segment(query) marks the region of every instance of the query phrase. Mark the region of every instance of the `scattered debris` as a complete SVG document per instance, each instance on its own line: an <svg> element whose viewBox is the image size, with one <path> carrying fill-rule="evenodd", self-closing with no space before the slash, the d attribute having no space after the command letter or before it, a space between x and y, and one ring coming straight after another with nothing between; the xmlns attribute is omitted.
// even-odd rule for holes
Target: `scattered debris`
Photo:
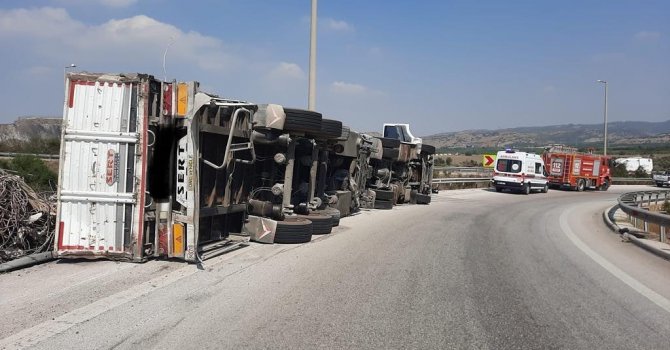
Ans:
<svg viewBox="0 0 670 350"><path fill-rule="evenodd" d="M54 227L56 210L56 202L54 193L46 193L38 194L24 182L22 178L0 170L0 263L28 255L52 250L53 246Z"/></svg>

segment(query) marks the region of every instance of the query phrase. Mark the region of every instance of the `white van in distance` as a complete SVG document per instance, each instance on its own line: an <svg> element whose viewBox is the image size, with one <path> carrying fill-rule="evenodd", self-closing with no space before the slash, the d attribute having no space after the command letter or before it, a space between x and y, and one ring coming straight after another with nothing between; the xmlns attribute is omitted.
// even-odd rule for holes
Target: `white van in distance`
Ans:
<svg viewBox="0 0 670 350"><path fill-rule="evenodd" d="M544 193L548 192L548 187L544 163L540 155L534 153L518 152L512 150L498 151L492 180L491 181L497 192L501 192L504 189L521 192L528 195L533 189Z"/></svg>

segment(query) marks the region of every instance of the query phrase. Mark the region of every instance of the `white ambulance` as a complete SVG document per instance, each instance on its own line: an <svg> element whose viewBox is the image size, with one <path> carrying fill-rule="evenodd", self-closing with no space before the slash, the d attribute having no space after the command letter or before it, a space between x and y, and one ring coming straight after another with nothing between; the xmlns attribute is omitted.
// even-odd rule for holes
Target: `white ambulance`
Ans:
<svg viewBox="0 0 670 350"><path fill-rule="evenodd" d="M518 191L528 195L532 191L539 191L545 193L548 191L547 179L543 160L540 155L534 153L520 152L511 150L497 152L496 162L493 175L491 182L497 192L501 192L504 188L513 191Z"/></svg>

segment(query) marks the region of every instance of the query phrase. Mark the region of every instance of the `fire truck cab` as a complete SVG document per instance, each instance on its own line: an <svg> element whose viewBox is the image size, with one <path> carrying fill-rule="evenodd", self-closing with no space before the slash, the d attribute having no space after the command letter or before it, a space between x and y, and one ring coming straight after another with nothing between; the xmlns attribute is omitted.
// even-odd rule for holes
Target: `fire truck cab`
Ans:
<svg viewBox="0 0 670 350"><path fill-rule="evenodd" d="M539 191L546 194L548 187L544 163L540 155L526 152L519 152L511 150L497 152L496 163L492 180L492 184L498 193L504 189L508 189L512 191L518 191L528 195L532 191Z"/></svg>

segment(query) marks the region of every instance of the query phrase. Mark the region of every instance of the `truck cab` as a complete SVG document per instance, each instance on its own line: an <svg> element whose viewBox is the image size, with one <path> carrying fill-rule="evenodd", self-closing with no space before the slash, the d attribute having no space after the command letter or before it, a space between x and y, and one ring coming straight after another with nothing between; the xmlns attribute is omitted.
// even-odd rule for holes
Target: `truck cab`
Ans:
<svg viewBox="0 0 670 350"><path fill-rule="evenodd" d="M534 153L520 152L509 149L497 153L496 161L492 180L492 184L497 192L500 192L504 189L521 192L528 195L532 191L539 191L545 194L548 190L548 185L544 163L540 155Z"/></svg>

